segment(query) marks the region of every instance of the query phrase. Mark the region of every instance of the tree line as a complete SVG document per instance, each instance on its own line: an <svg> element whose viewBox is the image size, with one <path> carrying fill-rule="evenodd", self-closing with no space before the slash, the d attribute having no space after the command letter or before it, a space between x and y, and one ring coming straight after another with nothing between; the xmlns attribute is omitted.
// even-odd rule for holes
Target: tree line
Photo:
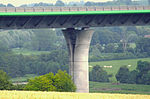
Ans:
<svg viewBox="0 0 150 99"><path fill-rule="evenodd" d="M53 51L49 54L35 55L25 55L19 54L19 55L11 53L12 52L1 52L0 55L0 69L4 70L10 77L21 77L25 75L26 74L33 74L42 75L51 72L56 73L59 69L68 71L68 56L66 52L67 51L59 50L55 50L57 51Z"/></svg>

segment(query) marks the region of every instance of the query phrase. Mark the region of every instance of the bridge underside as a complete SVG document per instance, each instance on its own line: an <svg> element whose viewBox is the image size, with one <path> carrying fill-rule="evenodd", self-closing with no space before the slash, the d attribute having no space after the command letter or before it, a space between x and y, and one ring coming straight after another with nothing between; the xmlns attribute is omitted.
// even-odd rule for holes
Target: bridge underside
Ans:
<svg viewBox="0 0 150 99"><path fill-rule="evenodd" d="M131 26L146 25L150 25L150 13L146 13L144 14L116 14L92 15L62 15L40 16L0 16L0 29L28 29L49 28L68 28L85 27L96 27L113 26Z"/></svg>

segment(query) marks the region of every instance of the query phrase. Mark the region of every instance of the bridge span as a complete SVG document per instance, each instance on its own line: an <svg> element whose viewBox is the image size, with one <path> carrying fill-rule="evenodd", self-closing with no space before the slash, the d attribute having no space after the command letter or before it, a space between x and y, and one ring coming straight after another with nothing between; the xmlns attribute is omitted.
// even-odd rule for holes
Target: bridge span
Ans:
<svg viewBox="0 0 150 99"><path fill-rule="evenodd" d="M14 7L10 8L4 7L6 8L1 7L0 10L0 29L4 29L2 28L9 29L30 29L35 28L33 29L40 28L66 28L85 27L95 27L114 26L126 26L130 25L134 26L141 25L149 25L150 17L149 18L150 12L150 6L115 6L113 7L44 7L24 8L16 8Z"/></svg>
<svg viewBox="0 0 150 99"><path fill-rule="evenodd" d="M69 57L70 55L69 62L70 66L69 69L69 73L72 77L72 79L76 85L77 87L77 92L89 92L89 86L88 55L90 43L94 30L88 28L90 27L94 27L115 26L129 26L146 25L150 25L150 6L114 6L112 7L45 7L23 8L14 8L16 7L9 8L5 7L5 8L0 7L0 29L29 29L50 28L66 28L62 30L68 46L69 52ZM81 28L80 30L76 28Z"/></svg>

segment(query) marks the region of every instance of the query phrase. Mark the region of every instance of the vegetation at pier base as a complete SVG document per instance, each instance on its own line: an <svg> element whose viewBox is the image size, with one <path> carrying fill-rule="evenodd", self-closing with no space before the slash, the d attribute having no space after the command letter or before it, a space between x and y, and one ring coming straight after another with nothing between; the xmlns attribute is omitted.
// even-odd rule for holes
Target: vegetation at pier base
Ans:
<svg viewBox="0 0 150 99"><path fill-rule="evenodd" d="M55 76L53 73L49 73L38 77L33 78L35 79L30 79L28 84L25 86L24 90L40 91L53 91L68 92L73 92L77 89L76 88L72 80L71 81L71 76L66 73L66 71L63 71L59 70L57 74L56 72Z"/></svg>
<svg viewBox="0 0 150 99"><path fill-rule="evenodd" d="M10 90L12 88L12 84L9 80L9 75L8 77L7 73L2 70L0 70L0 90Z"/></svg>

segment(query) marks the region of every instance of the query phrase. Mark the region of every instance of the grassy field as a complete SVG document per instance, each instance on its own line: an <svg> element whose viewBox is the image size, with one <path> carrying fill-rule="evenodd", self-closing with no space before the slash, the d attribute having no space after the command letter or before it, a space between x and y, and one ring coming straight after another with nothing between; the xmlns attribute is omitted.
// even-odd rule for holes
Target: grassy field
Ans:
<svg viewBox="0 0 150 99"><path fill-rule="evenodd" d="M150 95L140 95L124 94L114 94L98 93L73 93L57 92L44 92L36 91L38 92L32 91L0 91L0 99L150 99Z"/></svg>
<svg viewBox="0 0 150 99"><path fill-rule="evenodd" d="M22 49L20 49L14 48L16 49L12 49L12 53L13 52L16 54L31 55L36 55L45 54L49 54L51 52L49 51L34 51Z"/></svg>
<svg viewBox="0 0 150 99"><path fill-rule="evenodd" d="M143 85L129 84L123 84L109 83L92 82L90 82L90 92L93 93L115 93L130 94L146 94L150 95L150 85Z"/></svg>
<svg viewBox="0 0 150 99"><path fill-rule="evenodd" d="M150 63L150 58L143 58L139 59L134 59L120 60L105 61L95 62L90 62L90 68L92 66L99 65L103 67L104 66L112 66L112 68L104 68L104 71L105 69L108 73L109 74L113 74L113 76L114 77L110 78L111 82L116 82L116 80L115 75L121 66L127 65L129 69L130 70L135 70L137 66L137 61L141 60L144 61L149 61ZM132 65L130 67L128 65Z"/></svg>

